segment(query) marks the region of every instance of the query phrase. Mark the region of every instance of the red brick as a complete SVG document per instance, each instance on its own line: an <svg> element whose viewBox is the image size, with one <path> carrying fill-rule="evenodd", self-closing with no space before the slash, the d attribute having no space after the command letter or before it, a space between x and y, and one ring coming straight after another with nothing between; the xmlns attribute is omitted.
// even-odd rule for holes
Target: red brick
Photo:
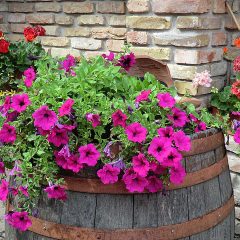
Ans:
<svg viewBox="0 0 240 240"><path fill-rule="evenodd" d="M130 0L128 1L127 2L127 8L130 13L144 13L149 11L149 0Z"/></svg>
<svg viewBox="0 0 240 240"><path fill-rule="evenodd" d="M60 12L61 10L61 5L58 3L49 3L45 2L43 3L39 2L41 3L36 3L35 6L35 10L38 12Z"/></svg>
<svg viewBox="0 0 240 240"><path fill-rule="evenodd" d="M133 32L128 32L127 35L127 42L130 43L138 45L146 45L148 42L148 36L147 32L143 32L131 31Z"/></svg>
<svg viewBox="0 0 240 240"><path fill-rule="evenodd" d="M106 41L106 46L109 51L118 52L122 52L123 50L124 44L124 40L113 40L111 39Z"/></svg>
<svg viewBox="0 0 240 240"><path fill-rule="evenodd" d="M125 3L123 2L108 1L106 2L102 1L104 2L98 2L96 6L97 8L97 12L102 13L113 13L124 14L125 12Z"/></svg>
<svg viewBox="0 0 240 240"><path fill-rule="evenodd" d="M228 29L233 30L237 30L237 26L233 20L234 19L230 16L228 16L227 18L226 16L225 24L225 28ZM240 22L240 16L235 15L237 19L238 22Z"/></svg>
<svg viewBox="0 0 240 240"><path fill-rule="evenodd" d="M92 13L94 10L93 4L89 2L67 2L63 3L63 12L68 13Z"/></svg>
<svg viewBox="0 0 240 240"><path fill-rule="evenodd" d="M190 50L176 49L175 52L175 59L174 57L175 63L184 64L197 64L208 63L222 60L222 49L214 50Z"/></svg>
<svg viewBox="0 0 240 240"><path fill-rule="evenodd" d="M28 27L30 25L24 24L11 24L10 26L11 32L18 33L23 33L24 28Z"/></svg>
<svg viewBox="0 0 240 240"><path fill-rule="evenodd" d="M7 24L0 24L0 30L5 33L8 33L9 31L9 25Z"/></svg>
<svg viewBox="0 0 240 240"><path fill-rule="evenodd" d="M26 21L32 24L53 24L54 22L54 15L52 14L31 14L26 16Z"/></svg>
<svg viewBox="0 0 240 240"><path fill-rule="evenodd" d="M73 23L73 17L69 16L66 16L56 15L55 18L56 23L60 25L72 25Z"/></svg>
<svg viewBox="0 0 240 240"><path fill-rule="evenodd" d="M213 33L212 36L212 45L215 46L219 46L226 45L227 43L227 34L226 34L222 32L215 32L217 33Z"/></svg>
<svg viewBox="0 0 240 240"><path fill-rule="evenodd" d="M9 12L33 12L34 6L34 4L30 3L9 3Z"/></svg>
<svg viewBox="0 0 240 240"><path fill-rule="evenodd" d="M152 3L152 8L155 13L204 13L208 12L211 7L211 0L165 0L161 1L157 0L153 0Z"/></svg>
<svg viewBox="0 0 240 240"><path fill-rule="evenodd" d="M3 23L3 17L4 16L0 15L0 24Z"/></svg>
<svg viewBox="0 0 240 240"><path fill-rule="evenodd" d="M24 23L25 21L25 14L17 13L13 13L15 14L8 14L8 22L13 23Z"/></svg>
<svg viewBox="0 0 240 240"><path fill-rule="evenodd" d="M225 13L226 11L226 0L214 0L213 3L213 13Z"/></svg>

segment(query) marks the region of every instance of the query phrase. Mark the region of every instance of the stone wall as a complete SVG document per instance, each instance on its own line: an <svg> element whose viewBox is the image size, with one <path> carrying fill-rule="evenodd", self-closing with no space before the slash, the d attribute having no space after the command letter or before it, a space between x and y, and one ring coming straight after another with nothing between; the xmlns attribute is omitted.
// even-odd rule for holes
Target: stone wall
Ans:
<svg viewBox="0 0 240 240"><path fill-rule="evenodd" d="M108 51L120 52L125 42L133 44L132 50L137 54L147 55L167 62L179 93L183 95L187 91L194 95L198 95L205 99L209 97L210 88L201 88L197 91L192 86L191 81L196 73L206 69L210 71L213 77L213 85L218 88L223 87L226 78L227 64L222 57L222 48L227 45L231 46L233 38L237 36L236 27L225 7L225 0L138 0L114 1L104 0L100 1L82 0L71 1L41 0L0 0L0 29L9 34L9 39L16 40L23 38L21 34L24 28L30 24L41 24L47 29L47 36L41 39L42 44L55 56L70 54L77 56L81 53L91 56ZM240 5L240 0L232 0L231 5L235 13L239 13Z"/></svg>

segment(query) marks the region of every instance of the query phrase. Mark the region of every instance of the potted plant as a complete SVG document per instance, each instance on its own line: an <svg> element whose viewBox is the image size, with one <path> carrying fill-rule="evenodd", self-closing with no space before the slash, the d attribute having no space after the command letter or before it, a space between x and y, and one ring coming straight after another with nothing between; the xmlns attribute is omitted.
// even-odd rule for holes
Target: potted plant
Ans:
<svg viewBox="0 0 240 240"><path fill-rule="evenodd" d="M69 201L66 191L70 186L67 182L68 177L72 177L76 184L71 189L85 187L85 192L94 191L100 193L109 192L116 193L116 189L125 195L121 197L124 207L119 201L117 206L125 209L124 203L128 194L165 192L172 183L172 189L183 183L187 186L192 183L184 183L186 174L185 168L182 162L183 156L199 154L224 145L221 132L217 131L203 133L206 148L197 147L203 144L199 134L195 136L196 140L191 149L192 141L189 134L198 133L207 130L207 125L203 120L210 122L213 117L206 112L198 114L192 104L182 105L178 104L174 98L175 89L166 87L156 80L153 75L146 74L142 80L127 73L136 61L133 52L115 56L111 53L88 60L82 57L79 63L70 55L60 61L49 56L44 57L36 63L35 79L25 77L18 87L23 91L11 97L7 97L1 107L2 111L0 137L2 144L0 148L2 180L0 186L0 199L4 201L8 199L12 205L6 216L7 223L20 231L25 231L29 228L34 227L38 228L39 234L51 234L46 236L58 239L78 239L77 237L91 236L95 239L106 239L94 231L92 236L86 228L80 235L76 229L71 233L71 229L48 232L51 223L45 222L37 222L30 215L36 216L47 207L55 208L49 203L40 208L37 201L46 193L49 200ZM83 221L89 218L92 209L91 204L85 209L83 201L88 201L95 194L83 198L81 203L83 207L73 211L71 216L81 210ZM192 175L188 181L194 180L195 184L207 180L209 176L199 179L198 174ZM109 194L112 200L107 204L113 211L116 198ZM14 235L21 239L28 239L27 235ZM10 183L5 177L7 173L12 176ZM207 143L218 138L217 145ZM221 123L212 121L218 128Z"/></svg>
<svg viewBox="0 0 240 240"><path fill-rule="evenodd" d="M45 52L40 43L34 40L39 36L45 35L45 29L41 26L37 26L33 27L28 27L24 29L24 33L25 40L14 42L10 42L1 30L0 33L0 81L1 79L0 86L1 90L16 90L19 80L22 76L25 70L31 66L34 66L34 60L38 59Z"/></svg>

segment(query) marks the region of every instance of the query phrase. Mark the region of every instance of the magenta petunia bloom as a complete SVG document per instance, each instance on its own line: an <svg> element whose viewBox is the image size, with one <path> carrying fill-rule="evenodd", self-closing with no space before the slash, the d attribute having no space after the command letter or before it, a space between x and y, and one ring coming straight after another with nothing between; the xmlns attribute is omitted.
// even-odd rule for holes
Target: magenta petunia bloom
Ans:
<svg viewBox="0 0 240 240"><path fill-rule="evenodd" d="M168 155L171 148L171 141L168 139L167 138L155 137L151 142L148 149L148 154L153 156L159 163L163 162L164 158Z"/></svg>
<svg viewBox="0 0 240 240"><path fill-rule="evenodd" d="M89 144L79 147L78 151L80 154L79 161L81 164L85 164L89 166L95 166L100 157L100 153L99 152L94 145L95 144Z"/></svg>
<svg viewBox="0 0 240 240"><path fill-rule="evenodd" d="M66 100L58 110L60 118L61 117L66 115L70 115L72 109L73 103L74 105L74 100L70 98Z"/></svg>
<svg viewBox="0 0 240 240"><path fill-rule="evenodd" d="M35 71L33 67L31 67L29 68L24 71L24 75L25 77L24 82L26 86L27 88L28 86L28 88L32 86L34 80L36 79L36 75Z"/></svg>
<svg viewBox="0 0 240 240"><path fill-rule="evenodd" d="M21 169L19 165L19 161L15 161L14 167L13 167L9 173L10 176L16 176L14 175L19 176L20 175L22 170Z"/></svg>
<svg viewBox="0 0 240 240"><path fill-rule="evenodd" d="M0 161L0 174L5 173L5 166L3 161Z"/></svg>
<svg viewBox="0 0 240 240"><path fill-rule="evenodd" d="M25 94L18 94L13 96L12 98L12 102L11 107L16 111L20 113L26 110L26 108L31 104L31 100L30 102L28 95L24 93Z"/></svg>
<svg viewBox="0 0 240 240"><path fill-rule="evenodd" d="M20 192L27 197L29 197L28 188L23 186L20 186L19 189Z"/></svg>
<svg viewBox="0 0 240 240"><path fill-rule="evenodd" d="M11 187L9 187L9 192L15 196L19 195L18 194L18 192L17 188Z"/></svg>
<svg viewBox="0 0 240 240"><path fill-rule="evenodd" d="M176 101L169 93L161 93L157 94L157 99L159 100L158 105L163 108L171 108L175 105Z"/></svg>
<svg viewBox="0 0 240 240"><path fill-rule="evenodd" d="M9 183L4 179L1 180L0 189L0 200L2 201L6 201L8 196L9 191L8 189Z"/></svg>
<svg viewBox="0 0 240 240"><path fill-rule="evenodd" d="M104 184L112 184L117 182L118 180L118 176L120 172L120 169L109 164L106 164L102 169L98 170L97 174L98 176Z"/></svg>
<svg viewBox="0 0 240 240"><path fill-rule="evenodd" d="M5 116L7 115L9 110L11 107L11 98L10 96L6 96L5 100L3 104L3 105L0 106L0 112L3 117L7 117Z"/></svg>
<svg viewBox="0 0 240 240"><path fill-rule="evenodd" d="M136 62L134 53L130 53L130 54L122 56L121 57L118 61L118 62L117 66L121 66L123 68L127 71L131 70L130 69Z"/></svg>
<svg viewBox="0 0 240 240"><path fill-rule="evenodd" d="M106 54L102 54L102 57L105 59L109 61L113 61L115 56L114 57L114 53L113 52L109 52L109 53L107 56Z"/></svg>
<svg viewBox="0 0 240 240"><path fill-rule="evenodd" d="M146 140L147 133L148 133L147 129L143 127L140 123L136 122L135 122L131 124L126 127L125 133L126 133L128 137L128 141L129 140L133 142L137 142L140 143Z"/></svg>
<svg viewBox="0 0 240 240"><path fill-rule="evenodd" d="M149 96L151 94L151 90L145 90L143 91L136 97L135 102L139 103L143 101L150 101Z"/></svg>
<svg viewBox="0 0 240 240"><path fill-rule="evenodd" d="M61 154L59 154L61 153L56 151L54 152L55 160L58 166L62 167L64 169L68 169L68 157Z"/></svg>
<svg viewBox="0 0 240 240"><path fill-rule="evenodd" d="M151 176L147 178L148 183L146 187L146 188L149 192L154 193L161 191L163 188L163 183L160 179L155 176Z"/></svg>
<svg viewBox="0 0 240 240"><path fill-rule="evenodd" d="M61 62L60 61L61 69L64 69L66 73L67 72L70 72L72 67L76 65L76 63L75 59L72 55L68 55L66 58L66 59Z"/></svg>
<svg viewBox="0 0 240 240"><path fill-rule="evenodd" d="M15 111L8 113L7 116L6 122L11 122L15 121L18 117L19 116L19 112Z"/></svg>
<svg viewBox="0 0 240 240"><path fill-rule="evenodd" d="M67 198L66 191L65 193L65 188L59 185L53 185L51 186L50 186L44 189L44 190L47 194L48 198L53 199L66 200Z"/></svg>
<svg viewBox="0 0 240 240"><path fill-rule="evenodd" d="M174 129L171 127L166 127L164 128L160 128L157 130L159 137L162 137L172 139L174 133Z"/></svg>
<svg viewBox="0 0 240 240"><path fill-rule="evenodd" d="M71 155L68 159L67 157L67 163L68 169L76 173L77 173L83 168L83 164L81 164L79 160L79 157L76 153L75 155Z"/></svg>
<svg viewBox="0 0 240 240"><path fill-rule="evenodd" d="M128 117L120 110L118 110L112 114L113 125L116 126L121 126L125 128L126 126L126 121Z"/></svg>
<svg viewBox="0 0 240 240"><path fill-rule="evenodd" d="M44 105L43 106L36 110L32 115L32 116L34 119L34 125L35 127L39 127L43 129L44 130L49 130L57 123L58 119L56 113L48 108L48 106Z"/></svg>
<svg viewBox="0 0 240 240"><path fill-rule="evenodd" d="M139 155L133 157L132 160L133 170L137 173L142 177L146 177L150 169L150 165L147 159L144 154L140 153Z"/></svg>
<svg viewBox="0 0 240 240"><path fill-rule="evenodd" d="M207 129L207 126L205 122L200 122L197 126L194 131L195 131L195 133L199 132L204 131Z"/></svg>
<svg viewBox="0 0 240 240"><path fill-rule="evenodd" d="M181 130L177 132L174 132L173 136L173 140L175 145L178 149L180 151L190 151L191 147L191 141L190 137L189 137Z"/></svg>
<svg viewBox="0 0 240 240"><path fill-rule="evenodd" d="M130 192L140 192L140 193L144 191L145 187L148 185L148 180L147 182L146 178L140 176L140 175L133 171L131 168L127 170L123 176L123 180L126 186L126 189Z"/></svg>
<svg viewBox="0 0 240 240"><path fill-rule="evenodd" d="M68 135L68 131L67 130L63 128L61 129L56 126L51 130L51 131L47 138L48 141L54 145L54 146L59 147L62 145L64 145L68 144L69 139Z"/></svg>
<svg viewBox="0 0 240 240"><path fill-rule="evenodd" d="M26 231L32 224L32 222L30 218L29 217L27 212L11 212L5 216L5 218L9 225L13 226L12 227L17 229L21 231Z"/></svg>
<svg viewBox="0 0 240 240"><path fill-rule="evenodd" d="M167 116L170 121L174 126L175 127L184 127L185 125L188 121L187 114L183 111L178 108L173 108L172 110L172 114Z"/></svg>
<svg viewBox="0 0 240 240"><path fill-rule="evenodd" d="M240 128L238 128L235 133L234 136L234 140L235 142L240 144Z"/></svg>
<svg viewBox="0 0 240 240"><path fill-rule="evenodd" d="M182 155L174 148L170 148L169 151L168 155L165 157L162 163L163 166L168 167L177 167L181 161L182 159Z"/></svg>
<svg viewBox="0 0 240 240"><path fill-rule="evenodd" d="M189 117L190 121L195 122L193 123L197 123L199 121L193 114L189 114Z"/></svg>
<svg viewBox="0 0 240 240"><path fill-rule="evenodd" d="M170 169L170 182L177 185L182 184L186 175L185 169L183 168L181 164L180 164L176 167L174 167Z"/></svg>
<svg viewBox="0 0 240 240"><path fill-rule="evenodd" d="M165 172L167 168L161 165L157 162L153 161L151 161L150 164L150 172L151 170L154 174L159 175L161 175Z"/></svg>
<svg viewBox="0 0 240 240"><path fill-rule="evenodd" d="M100 115L97 114L87 113L86 116L87 121L92 123L93 128L97 127L97 126L101 125L101 120Z"/></svg>
<svg viewBox="0 0 240 240"><path fill-rule="evenodd" d="M14 126L13 126L8 125L10 124L4 123L1 130L0 131L0 141L4 143L14 143L16 139L16 130Z"/></svg>
<svg viewBox="0 0 240 240"><path fill-rule="evenodd" d="M62 148L58 153L59 156L64 156L62 157L69 158L71 155L70 150L68 145L63 146Z"/></svg>

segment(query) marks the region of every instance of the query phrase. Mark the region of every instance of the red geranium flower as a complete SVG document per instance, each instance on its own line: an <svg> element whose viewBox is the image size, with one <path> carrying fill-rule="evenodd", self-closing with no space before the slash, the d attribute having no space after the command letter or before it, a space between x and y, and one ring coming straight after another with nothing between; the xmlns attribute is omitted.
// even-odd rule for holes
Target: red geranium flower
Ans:
<svg viewBox="0 0 240 240"><path fill-rule="evenodd" d="M30 27L28 27L24 29L24 34L26 41L30 42L34 41L37 36L38 36L34 28Z"/></svg>
<svg viewBox="0 0 240 240"><path fill-rule="evenodd" d="M236 95L239 100L240 98L240 80L236 81L236 82L232 84L231 92L235 95Z"/></svg>
<svg viewBox="0 0 240 240"><path fill-rule="evenodd" d="M4 32L0 31L0 38L3 37L3 33Z"/></svg>
<svg viewBox="0 0 240 240"><path fill-rule="evenodd" d="M44 36L46 32L46 31L42 26L38 25L34 27L34 30L37 36Z"/></svg>
<svg viewBox="0 0 240 240"><path fill-rule="evenodd" d="M8 53L9 49L9 47L10 43L4 39L1 39L0 42L0 53Z"/></svg>

